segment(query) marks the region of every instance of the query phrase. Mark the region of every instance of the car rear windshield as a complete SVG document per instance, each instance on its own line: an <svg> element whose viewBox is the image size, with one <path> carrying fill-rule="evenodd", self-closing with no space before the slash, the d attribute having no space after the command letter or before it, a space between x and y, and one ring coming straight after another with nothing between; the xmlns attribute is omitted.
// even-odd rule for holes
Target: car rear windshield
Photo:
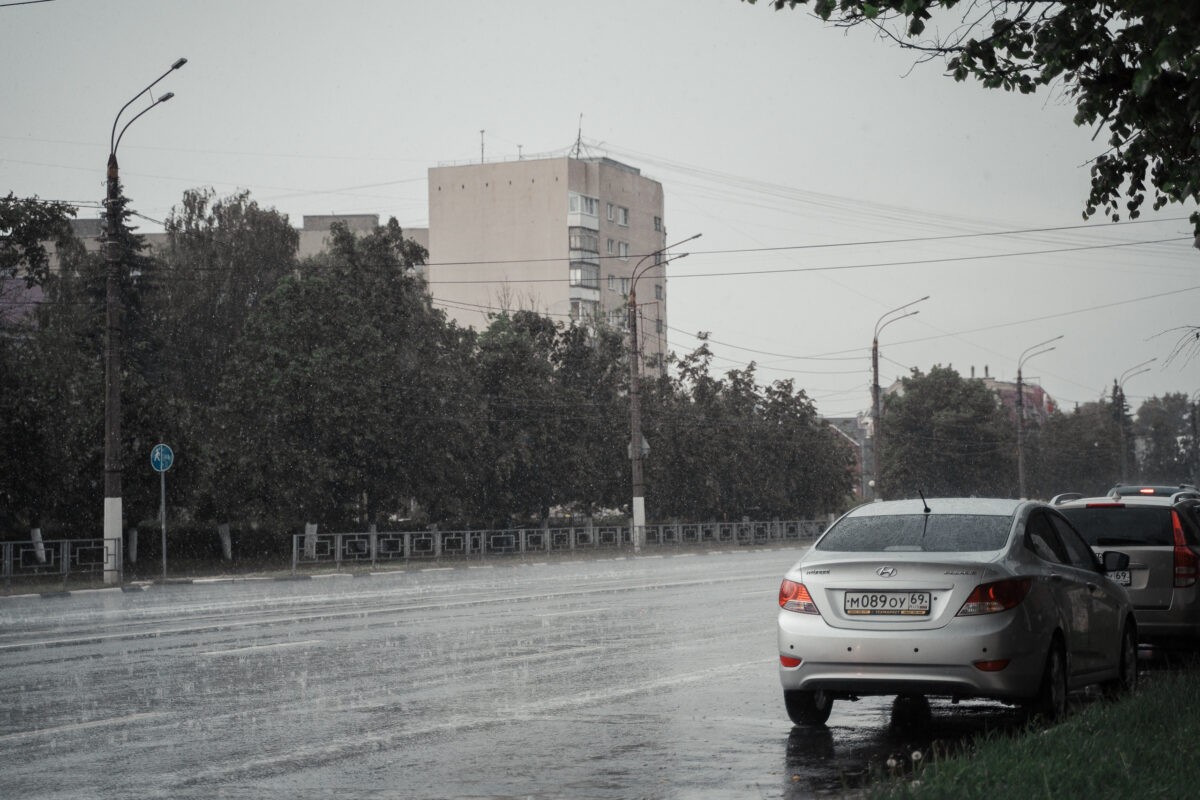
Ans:
<svg viewBox="0 0 1200 800"><path fill-rule="evenodd" d="M829 530L816 546L818 550L844 552L920 551L931 552L968 552L997 550L1004 546L1008 538L1012 522L1011 517L994 515L947 514L913 514L846 517Z"/></svg>
<svg viewBox="0 0 1200 800"><path fill-rule="evenodd" d="M1170 509L1166 507L1142 507L1114 505L1097 507L1065 508L1060 509L1091 546L1164 546L1173 545L1174 541Z"/></svg>

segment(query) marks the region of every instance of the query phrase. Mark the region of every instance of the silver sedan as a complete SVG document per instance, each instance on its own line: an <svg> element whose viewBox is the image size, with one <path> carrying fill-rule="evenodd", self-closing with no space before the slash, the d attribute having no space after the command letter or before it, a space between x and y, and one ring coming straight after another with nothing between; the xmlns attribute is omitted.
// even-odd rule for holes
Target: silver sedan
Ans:
<svg viewBox="0 0 1200 800"><path fill-rule="evenodd" d="M1052 720L1065 713L1067 691L1100 683L1110 692L1130 691L1137 682L1137 630L1132 608L1124 589L1105 575L1128 567L1128 555L1109 551L1097 557L1062 514L1042 502L965 498L934 498L873 503L856 508L836 521L788 572L780 587L778 625L779 670L787 712L795 724L825 724L835 699L865 695L927 695L992 698L1022 704Z"/></svg>

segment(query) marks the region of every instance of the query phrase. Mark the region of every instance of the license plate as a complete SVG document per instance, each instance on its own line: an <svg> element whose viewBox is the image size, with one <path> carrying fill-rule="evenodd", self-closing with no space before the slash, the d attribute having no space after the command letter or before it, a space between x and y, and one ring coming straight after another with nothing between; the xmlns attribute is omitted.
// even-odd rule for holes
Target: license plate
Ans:
<svg viewBox="0 0 1200 800"><path fill-rule="evenodd" d="M887 615L922 616L930 614L930 592L846 592L844 602L845 613L852 615Z"/></svg>
<svg viewBox="0 0 1200 800"><path fill-rule="evenodd" d="M1131 586L1131 571L1126 570L1108 572L1107 574L1109 578L1120 585L1128 587Z"/></svg>

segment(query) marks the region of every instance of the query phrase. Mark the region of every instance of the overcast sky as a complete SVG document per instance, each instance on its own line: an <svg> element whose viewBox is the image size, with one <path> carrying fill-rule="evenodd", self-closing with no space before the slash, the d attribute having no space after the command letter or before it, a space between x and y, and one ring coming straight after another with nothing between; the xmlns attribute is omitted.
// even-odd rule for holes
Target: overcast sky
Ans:
<svg viewBox="0 0 1200 800"><path fill-rule="evenodd" d="M0 0L0 192L80 203L80 217L98 217L111 125L120 106L182 56L189 63L156 86L177 96L132 125L120 146L121 177L145 232L156 230L187 188L211 186L223 196L243 188L299 225L304 214L375 213L410 227L427 225L427 167L471 160L488 159L565 155L581 133L586 153L622 159L664 184L669 242L702 232L688 258L670 266L670 345L689 352L707 330L721 371L756 361L760 383L790 377L831 417L869 409L871 335L882 314L927 294L918 315L889 324L881 335L881 383L939 364L1013 381L1022 351L1059 335L1055 350L1026 361L1024 378L1042 384L1064 408L1098 399L1127 370L1126 394L1135 408L1146 396L1200 391L1200 359L1170 358L1185 325L1200 324L1200 253L1192 247L1187 207L1171 206L1135 225L1080 218L1089 184L1087 162L1105 148L1105 134L1073 126L1073 108L1059 89L1021 97L961 83L862 30L842 31L799 11L781 12L732 0L458 0L452 3L409 0L58 0L20 5Z"/></svg>

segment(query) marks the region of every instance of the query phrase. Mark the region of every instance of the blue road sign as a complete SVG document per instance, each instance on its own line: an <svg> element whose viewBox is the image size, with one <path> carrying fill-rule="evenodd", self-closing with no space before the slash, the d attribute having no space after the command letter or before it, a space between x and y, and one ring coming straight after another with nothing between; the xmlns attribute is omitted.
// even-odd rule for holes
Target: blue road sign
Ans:
<svg viewBox="0 0 1200 800"><path fill-rule="evenodd" d="M174 457L173 451L169 445L160 442L153 447L150 458L153 469L160 473L164 472L170 469L173 463Z"/></svg>

